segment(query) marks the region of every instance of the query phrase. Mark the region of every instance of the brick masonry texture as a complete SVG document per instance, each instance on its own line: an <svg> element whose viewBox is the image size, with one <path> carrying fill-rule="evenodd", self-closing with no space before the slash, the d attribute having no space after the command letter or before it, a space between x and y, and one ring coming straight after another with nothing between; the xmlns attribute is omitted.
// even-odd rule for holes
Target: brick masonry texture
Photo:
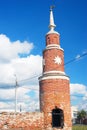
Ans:
<svg viewBox="0 0 87 130"><path fill-rule="evenodd" d="M51 118L51 113L35 112L27 113L29 112L25 113L11 113L13 112L9 113L3 112L4 113L0 113L0 130L60 130L62 129L57 128L59 129L55 128L52 128L51 124L47 126L47 124L51 121L50 118L51 120L50 116ZM71 127L67 129L67 126L65 126L62 130L71 130Z"/></svg>
<svg viewBox="0 0 87 130"><path fill-rule="evenodd" d="M42 75L39 79L40 93L40 111L42 112L24 113L1 113L0 116L0 130L3 129L3 130L7 129L10 130L13 128L14 128L13 130L54 130L72 130L71 118L70 101L70 87L69 78L65 75L64 70L64 52L62 48L60 46L60 35L53 30L54 31L50 30L54 33L48 33L46 36L46 48L43 52L43 56L44 62L43 67L43 71ZM58 115L54 118L58 120L54 121L57 123L57 126L53 127L53 110L59 110L59 113L58 111L54 114ZM64 125L63 129L62 127ZM63 123L63 125L61 124ZM57 127L58 125L58 129ZM58 109L55 109L56 108Z"/></svg>
<svg viewBox="0 0 87 130"><path fill-rule="evenodd" d="M65 77L68 77L62 73L60 72L64 72L64 53L63 49L60 48L59 35L60 34L48 34L46 37L46 46L50 46L48 47L50 48L46 47L46 48L43 52L43 58L45 62L45 64L43 66L43 74L40 79L39 83L40 89L40 109L43 113L44 111L44 121L45 129L50 128L56 130L70 130L72 129L71 116L70 98L70 86L69 79ZM61 110L63 111L64 115L64 127L62 128L52 128L52 112L56 107ZM60 63L54 61L55 57L57 57L57 56L61 58L62 62ZM54 76L57 76L57 78L55 77L54 79ZM59 44L59 48L58 46ZM61 75L61 79L60 77Z"/></svg>
<svg viewBox="0 0 87 130"><path fill-rule="evenodd" d="M63 71L64 73L64 55L62 50L54 48L55 49L49 49L44 51L43 54L43 59L45 59L45 65L43 67L43 72L48 71ZM55 57L56 57L59 56L62 60L61 64L55 64L55 60L54 62Z"/></svg>
<svg viewBox="0 0 87 130"><path fill-rule="evenodd" d="M40 83L41 88L40 89L40 103L41 101L40 105L41 111L44 111L45 115L45 119L48 119L46 120L45 120L47 124L49 124L51 128L52 120L52 109L56 108L54 107L56 106L61 109L63 110L64 114L64 125L68 127L68 128L71 127L71 117L70 102L70 95L69 84L69 80L63 79L50 79L48 80L42 80Z"/></svg>
<svg viewBox="0 0 87 130"><path fill-rule="evenodd" d="M60 39L59 35L54 33L55 34L46 35L46 45L55 44L59 45L60 43Z"/></svg>
<svg viewBox="0 0 87 130"><path fill-rule="evenodd" d="M25 113L0 113L0 130L2 129L3 130L7 130L5 129L11 130L9 129L17 130L15 129L22 130L23 127L23 130L42 130L44 127L44 115L43 117L44 114L39 112L35 112L27 113L29 112ZM18 129L19 128L21 129Z"/></svg>

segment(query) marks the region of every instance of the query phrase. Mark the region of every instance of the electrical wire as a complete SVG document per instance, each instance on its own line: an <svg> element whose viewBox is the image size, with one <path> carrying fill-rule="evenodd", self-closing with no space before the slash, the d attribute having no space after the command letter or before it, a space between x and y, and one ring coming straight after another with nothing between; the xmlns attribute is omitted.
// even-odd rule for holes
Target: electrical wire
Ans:
<svg viewBox="0 0 87 130"><path fill-rule="evenodd" d="M87 56L87 52L83 53L83 54L76 57L70 60L63 65L65 65L69 64L78 60L79 59L80 59L85 56ZM36 78L42 75L40 74L36 75L35 75L29 78L23 79L18 81L18 83L31 80L32 79ZM10 86L14 84L10 84L8 83ZM3 83L1 80L0 83Z"/></svg>
<svg viewBox="0 0 87 130"><path fill-rule="evenodd" d="M87 52L83 53L82 55L78 55L78 56L70 60L63 65L66 65L78 60L79 59L87 55Z"/></svg>
<svg viewBox="0 0 87 130"><path fill-rule="evenodd" d="M64 65L66 65L76 61L82 57L87 56L87 52L83 53L85 54L79 55L79 56L72 59L65 63ZM19 82L23 81L30 80L37 77L41 75L41 74L37 75L36 75L30 78L25 79L21 80L19 80Z"/></svg>

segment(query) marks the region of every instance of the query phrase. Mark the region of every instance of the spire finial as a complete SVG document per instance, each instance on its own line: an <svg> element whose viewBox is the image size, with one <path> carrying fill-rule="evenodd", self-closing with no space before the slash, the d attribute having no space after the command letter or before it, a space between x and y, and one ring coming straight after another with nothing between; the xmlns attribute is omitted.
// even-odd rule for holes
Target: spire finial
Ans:
<svg viewBox="0 0 87 130"><path fill-rule="evenodd" d="M50 25L49 26L50 30L54 30L54 29L56 26L54 23L53 10L53 8L56 6L53 5L51 6L50 7Z"/></svg>
<svg viewBox="0 0 87 130"><path fill-rule="evenodd" d="M53 29L56 27L56 26L54 22L53 12L53 8L56 6L53 5L51 6L50 7L50 21L49 26L50 30L47 34L47 35L50 34L55 33L56 34L60 34Z"/></svg>
<svg viewBox="0 0 87 130"><path fill-rule="evenodd" d="M51 5L50 8L51 11L54 7L55 9L55 5Z"/></svg>

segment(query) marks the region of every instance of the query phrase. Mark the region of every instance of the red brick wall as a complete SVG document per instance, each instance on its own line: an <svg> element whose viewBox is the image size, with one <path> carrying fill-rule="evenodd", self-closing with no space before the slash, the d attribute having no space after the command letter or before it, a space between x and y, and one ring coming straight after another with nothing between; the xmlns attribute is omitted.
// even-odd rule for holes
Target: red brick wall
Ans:
<svg viewBox="0 0 87 130"><path fill-rule="evenodd" d="M56 106L61 109L63 110L64 114L64 125L68 127L68 128L71 127L71 117L70 102L70 95L69 84L69 80L63 79L48 79L50 80L46 79L48 80L42 80L40 83L40 103L41 101L40 105L41 111L44 111L45 115L45 120L46 124L47 124L51 125L49 126L52 127L52 116L51 112L52 114L52 109L56 108L54 107Z"/></svg>
<svg viewBox="0 0 87 130"><path fill-rule="evenodd" d="M52 128L52 110L56 107L63 111L64 115L64 130L71 130L72 128L71 119L71 115L70 98L70 93L69 78L65 75L64 70L64 52L62 48L60 46L59 34L54 32L55 33L50 33L46 35L46 48L43 52L43 57L44 61L43 68L43 73L41 77L39 78L40 90L40 108L43 113L44 111L44 121L45 129L48 130L50 128ZM53 129L57 130L57 128L55 128ZM63 128L58 128L60 130ZM57 60L54 59L57 57ZM61 58L61 63L60 61Z"/></svg>
<svg viewBox="0 0 87 130"><path fill-rule="evenodd" d="M45 65L43 67L43 72L50 71L63 71L64 73L64 57L63 50L55 48L50 49L44 50L43 55L43 59L45 59ZM55 58L56 57L59 56L62 60L61 64L56 64L54 60Z"/></svg>
<svg viewBox="0 0 87 130"><path fill-rule="evenodd" d="M12 113L0 113L0 130L62 130L58 128L52 128L51 121L52 114L49 112L48 113L46 112L43 113L39 112L34 112L32 113L16 113L18 114ZM71 130L71 126L69 129L65 123L64 130Z"/></svg>
<svg viewBox="0 0 87 130"><path fill-rule="evenodd" d="M65 75L64 70L64 55L63 50L60 46L60 37L58 33L54 31L53 32L46 35L46 48L43 52L43 58L45 63L43 65L43 75L39 78L40 90L40 106L41 112L28 113L20 114L1 114L0 117L0 129L6 129L15 128L15 129L19 128L23 128L23 130L71 130L72 128L71 119L70 100L70 93L69 82L69 78ZM52 128L52 110L56 108L54 107L56 107L63 111L64 115L64 128ZM55 63L55 57L59 57L62 61L61 63Z"/></svg>
<svg viewBox="0 0 87 130"><path fill-rule="evenodd" d="M46 45L55 44L59 45L60 43L60 38L58 34L53 33L53 34L48 35L50 34L46 35Z"/></svg>
<svg viewBox="0 0 87 130"><path fill-rule="evenodd" d="M21 129L19 130L43 130L44 128L44 114L39 112L34 112L32 113L16 113L18 114L12 113L4 113L0 114L0 130L3 129L4 130L6 129L11 130L9 129L13 130L11 129L16 130L19 128Z"/></svg>

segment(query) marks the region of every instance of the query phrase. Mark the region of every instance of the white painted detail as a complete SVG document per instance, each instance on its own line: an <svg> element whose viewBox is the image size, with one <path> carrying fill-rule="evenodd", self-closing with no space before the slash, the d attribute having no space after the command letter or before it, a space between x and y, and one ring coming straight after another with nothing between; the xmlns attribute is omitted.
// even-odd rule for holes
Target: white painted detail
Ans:
<svg viewBox="0 0 87 130"><path fill-rule="evenodd" d="M50 10L50 23L49 27L52 32L56 26L54 23L54 20L52 8Z"/></svg>
<svg viewBox="0 0 87 130"><path fill-rule="evenodd" d="M49 26L50 30L46 35L53 33L54 33L58 34L58 32L54 31L54 28L57 26L54 24L54 20L52 8L50 10L50 22Z"/></svg>
<svg viewBox="0 0 87 130"><path fill-rule="evenodd" d="M68 77L64 75L65 76L47 76L41 77L40 76L39 81L51 79L64 79L69 80L69 77Z"/></svg>
<svg viewBox="0 0 87 130"><path fill-rule="evenodd" d="M61 57L57 56L54 58L54 62L59 65L60 63L61 65L62 61Z"/></svg>
<svg viewBox="0 0 87 130"><path fill-rule="evenodd" d="M53 30L51 30L45 35L52 34L56 34L61 35L59 33Z"/></svg>
<svg viewBox="0 0 87 130"><path fill-rule="evenodd" d="M52 46L59 47L60 49L60 45L54 44L50 44L46 46L47 48Z"/></svg>
<svg viewBox="0 0 87 130"><path fill-rule="evenodd" d="M51 49L56 48L61 50L64 51L60 46L61 45L53 44L49 44L51 45L47 45L46 48L47 49Z"/></svg>
<svg viewBox="0 0 87 130"><path fill-rule="evenodd" d="M56 46L52 46L50 47L46 47L46 50L55 49L59 49L63 51L65 51L63 49Z"/></svg>
<svg viewBox="0 0 87 130"><path fill-rule="evenodd" d="M42 62L43 64L44 66L45 64L45 60L44 58Z"/></svg>
<svg viewBox="0 0 87 130"><path fill-rule="evenodd" d="M47 71L42 74L44 74L55 73L65 74L65 72L59 71Z"/></svg>

